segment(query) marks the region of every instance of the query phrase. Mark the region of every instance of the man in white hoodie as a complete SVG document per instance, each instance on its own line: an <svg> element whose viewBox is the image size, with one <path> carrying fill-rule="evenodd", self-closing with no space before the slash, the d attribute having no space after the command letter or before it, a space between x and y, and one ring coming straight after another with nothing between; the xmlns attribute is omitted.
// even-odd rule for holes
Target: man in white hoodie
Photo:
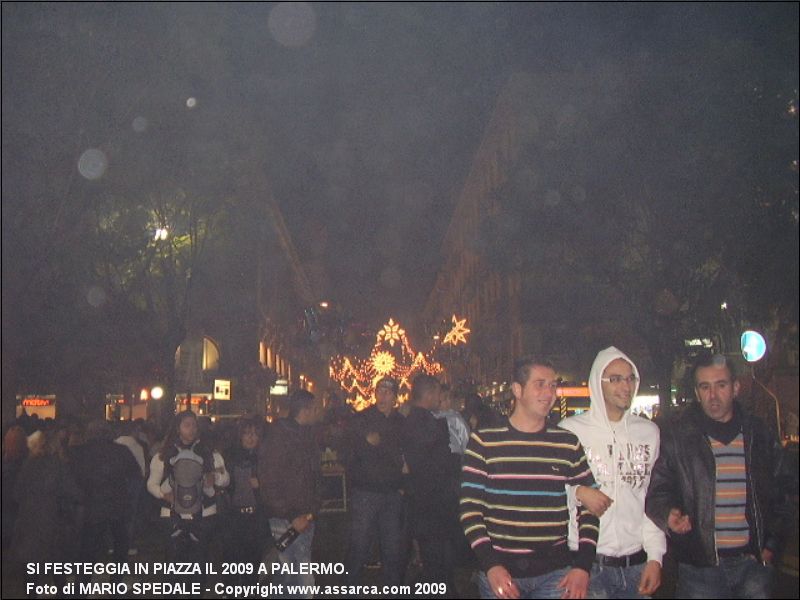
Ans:
<svg viewBox="0 0 800 600"><path fill-rule="evenodd" d="M582 444L595 479L601 490L609 499L609 506L600 519L600 531L596 557L590 580L590 596L597 598L639 598L652 595L661 583L661 562L666 549L665 535L645 514L645 498L653 466L658 456L659 444L659 429L654 423L630 413L632 401L638 391L639 373L633 361L613 346L599 352L591 368L589 384L591 402L590 411L563 420L559 426L576 434ZM571 548L578 549L577 525L572 518L569 541ZM568 496L572 515L578 503L573 492Z"/></svg>

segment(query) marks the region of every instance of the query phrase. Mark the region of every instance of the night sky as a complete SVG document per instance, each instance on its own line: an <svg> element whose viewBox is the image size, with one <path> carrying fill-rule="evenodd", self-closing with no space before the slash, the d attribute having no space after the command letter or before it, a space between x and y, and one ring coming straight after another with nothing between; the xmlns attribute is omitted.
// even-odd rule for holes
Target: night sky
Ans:
<svg viewBox="0 0 800 600"><path fill-rule="evenodd" d="M254 155L266 160L273 190L318 295L341 303L353 318L379 326L389 315L408 321L422 309L440 265L443 234L500 90L514 72L523 71L546 83L569 77L570 92L542 85L543 104L569 105L592 121L618 114L637 78L646 77L652 93L652 113L645 105L617 126L624 129L651 119L668 119L702 103L715 121L735 130L738 123L714 112L751 102L753 119L772 116L797 99L798 4L707 4L275 4L71 4L3 3L3 206L45 196L68 212L84 193L108 187L136 196L166 176L179 181L191 172L218 194L238 193L233 174ZM587 139L583 157L600 173L656 168L655 178L669 179L675 166L667 148L658 164L615 165ZM84 155L84 173L78 171L80 157L92 147L103 151L107 167ZM689 142L699 147L719 133L710 126ZM561 164L541 164L544 179L557 176ZM797 148L780 164L775 169L785 172ZM96 178L86 178L85 166L101 170ZM603 196L590 194L589 201L603 203ZM659 101L669 96L668 112Z"/></svg>

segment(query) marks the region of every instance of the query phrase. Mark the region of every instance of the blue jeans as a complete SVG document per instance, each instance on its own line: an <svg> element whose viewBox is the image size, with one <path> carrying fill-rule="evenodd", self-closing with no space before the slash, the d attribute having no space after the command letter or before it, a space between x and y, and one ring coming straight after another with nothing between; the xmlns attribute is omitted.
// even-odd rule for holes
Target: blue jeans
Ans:
<svg viewBox="0 0 800 600"><path fill-rule="evenodd" d="M648 598L648 596L643 596L638 593L639 582L646 563L627 567L613 567L605 566L595 563L592 567L589 588L588 597L597 599L612 598Z"/></svg>
<svg viewBox="0 0 800 600"><path fill-rule="evenodd" d="M676 594L677 598L770 598L772 585L772 567L762 565L752 554L732 557L720 557L719 565L710 567L697 567L680 562Z"/></svg>
<svg viewBox="0 0 800 600"><path fill-rule="evenodd" d="M513 579L520 592L520 598L524 599L528 598L561 599L564 589L556 587L561 579L569 572L570 567L566 567L536 577L518 578ZM493 599L497 597L494 591L490 588L487 577L485 572L480 572L478 585L481 599Z"/></svg>
<svg viewBox="0 0 800 600"><path fill-rule="evenodd" d="M349 545L346 564L348 584L354 585L358 583L363 564L367 561L373 544L377 536L379 542L383 577L385 585L400 585L403 581L404 571L403 556L405 548L404 497L398 492L379 493L356 489L351 496L349 509L350 523Z"/></svg>
<svg viewBox="0 0 800 600"><path fill-rule="evenodd" d="M288 547L285 551L277 553L281 563L292 565L295 572L300 570L300 563L310 563L314 529L313 521ZM276 584L283 584L285 594L287 585L300 585L313 586L315 582L314 574L282 574L273 572L272 582ZM291 524L288 520L279 518L269 518L272 537L277 540L288 530Z"/></svg>

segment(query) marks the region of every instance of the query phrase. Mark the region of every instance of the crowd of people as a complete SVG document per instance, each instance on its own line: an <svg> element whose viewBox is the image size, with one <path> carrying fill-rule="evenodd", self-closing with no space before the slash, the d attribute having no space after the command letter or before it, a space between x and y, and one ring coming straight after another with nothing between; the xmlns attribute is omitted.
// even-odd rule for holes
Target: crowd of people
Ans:
<svg viewBox="0 0 800 600"><path fill-rule="evenodd" d="M321 508L321 447L333 448L347 473L348 523L343 582L355 586L364 580L364 565L379 557L382 582L392 587L408 581L410 571L421 582L446 585L446 596L456 597L455 568L465 564L474 566L481 598L555 597L648 597L659 589L667 543L679 564L678 597L770 597L771 566L781 549L788 500L778 441L757 418L745 413L735 400L739 390L733 365L722 357L702 357L691 371L698 402L658 425L630 412L641 379L634 361L613 346L598 353L589 376L591 410L556 424L551 419L559 381L553 364L529 356L516 362L511 389L514 402L509 416L497 415L479 396L458 397L429 374L415 377L407 404L398 404L398 382L386 377L376 383L374 405L358 414L334 399L324 411L312 393L298 389L286 399L287 416L269 424L253 415L216 425L190 411L178 412L162 436L152 422L42 422L24 416L6 430L3 440L3 554L19 565L29 562L126 562L149 527L159 527L165 561L205 563L216 560L255 565L250 572L225 574L225 583L255 583L264 557L293 566L271 576L274 583L314 584L314 575L297 566L311 562L315 530Z"/></svg>

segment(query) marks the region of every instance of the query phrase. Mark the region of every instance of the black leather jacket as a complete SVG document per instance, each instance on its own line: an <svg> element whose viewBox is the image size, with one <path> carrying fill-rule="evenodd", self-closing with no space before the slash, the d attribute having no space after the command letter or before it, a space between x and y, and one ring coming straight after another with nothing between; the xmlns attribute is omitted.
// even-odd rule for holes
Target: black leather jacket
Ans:
<svg viewBox="0 0 800 600"><path fill-rule="evenodd" d="M698 403L690 406L674 421L662 427L660 455L654 467L646 499L646 514L653 522L667 533L678 561L704 567L720 564L715 541L715 502L716 472L715 461L710 444L700 425L701 409ZM775 552L779 551L784 536L787 496L783 491L785 482L782 473L782 449L776 438L759 418L741 412L738 406L744 439L747 480L747 496L746 517L749 525L751 550L760 561L761 550L767 548ZM678 508L691 517L692 531L682 535L671 532L666 524L671 508Z"/></svg>

